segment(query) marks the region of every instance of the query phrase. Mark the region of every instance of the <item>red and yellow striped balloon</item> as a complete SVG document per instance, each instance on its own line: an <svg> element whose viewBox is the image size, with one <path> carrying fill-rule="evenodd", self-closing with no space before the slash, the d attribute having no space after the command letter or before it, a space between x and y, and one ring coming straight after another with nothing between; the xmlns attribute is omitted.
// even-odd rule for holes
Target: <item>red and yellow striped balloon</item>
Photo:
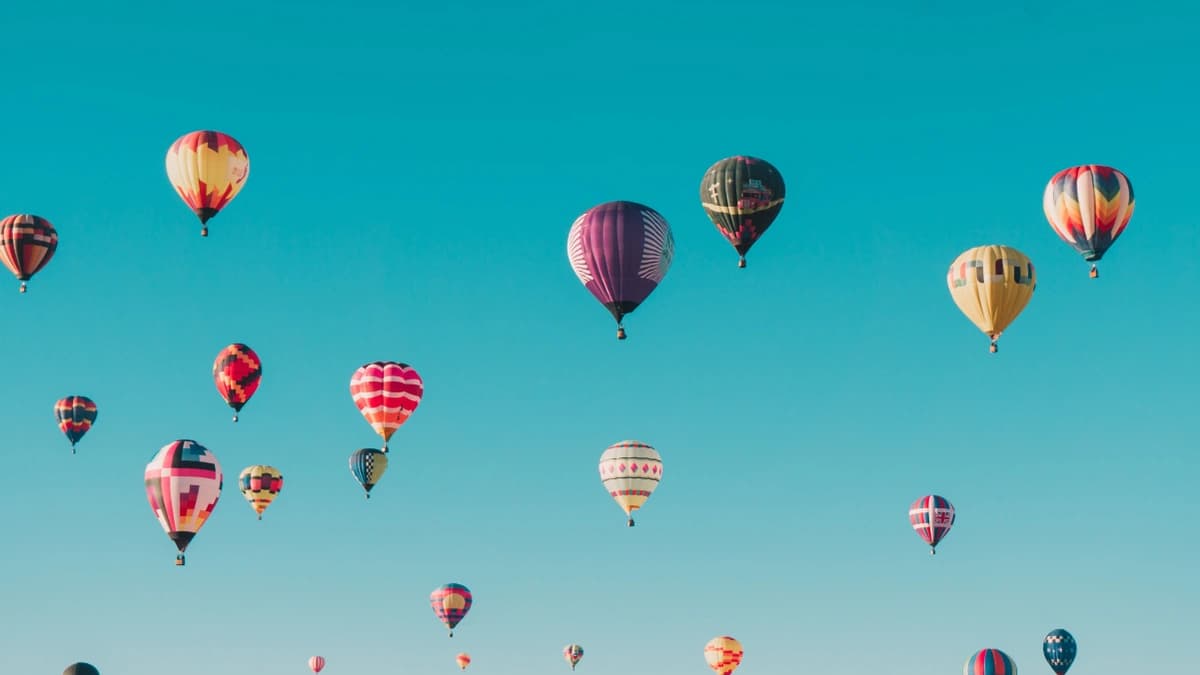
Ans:
<svg viewBox="0 0 1200 675"><path fill-rule="evenodd" d="M456 661L460 668L460 670L465 670L471 662L471 657L465 653L461 653L456 656Z"/></svg>
<svg viewBox="0 0 1200 675"><path fill-rule="evenodd" d="M188 133L178 138L169 148L166 157L166 169L168 178L183 201L196 213L202 224L201 236L208 236L207 222L236 197L244 185L249 171L248 154L240 143L232 137L219 131L202 130Z"/></svg>
<svg viewBox="0 0 1200 675"><path fill-rule="evenodd" d="M52 258L56 250L58 239L57 231L48 220L32 214L17 214L6 217L0 223L0 260L21 282L20 293L26 292L27 282L32 276L45 267Z"/></svg>
<svg viewBox="0 0 1200 675"><path fill-rule="evenodd" d="M419 404L423 395L423 381L415 369L404 363L378 361L366 364L357 369L351 378L350 389L354 403L370 425L383 439L383 453L388 451L387 443L393 433L408 420Z"/></svg>
<svg viewBox="0 0 1200 675"><path fill-rule="evenodd" d="M283 485L283 477L277 468L266 465L255 465L244 468L239 475L238 483L240 491L258 515L258 519L262 521L262 515L265 510L279 494Z"/></svg>

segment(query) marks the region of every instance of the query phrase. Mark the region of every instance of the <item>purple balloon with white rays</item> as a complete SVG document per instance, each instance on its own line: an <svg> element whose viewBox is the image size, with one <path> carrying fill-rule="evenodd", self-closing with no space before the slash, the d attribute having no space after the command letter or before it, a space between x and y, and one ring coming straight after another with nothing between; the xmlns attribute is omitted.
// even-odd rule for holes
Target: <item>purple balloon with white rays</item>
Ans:
<svg viewBox="0 0 1200 675"><path fill-rule="evenodd" d="M626 201L614 201L595 206L576 219L569 232L567 243L568 258L577 276L594 297L611 312L618 325L617 339L626 339L622 319L637 308L661 282L673 260L674 242L670 227L662 215L645 205Z"/></svg>

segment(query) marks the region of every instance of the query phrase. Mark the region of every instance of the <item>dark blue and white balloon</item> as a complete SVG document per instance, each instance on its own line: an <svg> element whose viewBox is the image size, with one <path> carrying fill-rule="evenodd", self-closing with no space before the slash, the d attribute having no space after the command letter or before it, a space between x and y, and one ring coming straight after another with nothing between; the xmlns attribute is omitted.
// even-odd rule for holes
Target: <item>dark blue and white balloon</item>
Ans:
<svg viewBox="0 0 1200 675"><path fill-rule="evenodd" d="M1043 646L1044 657L1054 672L1058 675L1065 675L1075 659L1077 651L1076 642L1072 635L1064 629L1057 629L1050 632L1045 638Z"/></svg>

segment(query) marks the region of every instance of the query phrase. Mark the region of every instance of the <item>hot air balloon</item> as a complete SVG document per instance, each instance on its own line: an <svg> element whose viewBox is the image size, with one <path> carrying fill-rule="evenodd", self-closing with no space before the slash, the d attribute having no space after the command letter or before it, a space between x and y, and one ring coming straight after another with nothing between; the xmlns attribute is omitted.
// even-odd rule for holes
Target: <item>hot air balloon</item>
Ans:
<svg viewBox="0 0 1200 675"><path fill-rule="evenodd" d="M998 649L984 649L971 656L964 665L963 675L1017 675L1017 669L1015 664L1008 655Z"/></svg>
<svg viewBox="0 0 1200 675"><path fill-rule="evenodd" d="M185 565L184 553L189 544L210 516L219 498L223 480L220 464L212 452L194 440L175 440L161 449L145 468L145 482L148 500L158 520L179 551L175 565Z"/></svg>
<svg viewBox="0 0 1200 675"><path fill-rule="evenodd" d="M1022 253L1014 248L1002 245L986 245L969 249L957 257L948 270L947 282L953 300L960 310L984 333L991 338L990 351L994 353L998 350L997 341L1001 334L1016 318L1028 303L1036 287L1036 274L1032 262Z"/></svg>
<svg viewBox="0 0 1200 675"><path fill-rule="evenodd" d="M28 280L47 265L55 253L58 241L58 235L52 224L47 220L38 216L29 214L18 214L9 216L0 221L0 261L21 281L20 292L25 294Z"/></svg>
<svg viewBox="0 0 1200 675"><path fill-rule="evenodd" d="M283 484L282 474L275 467L264 465L254 465L245 468L239 475L239 486L240 490L253 509L258 515L258 520L262 520L263 513L281 491Z"/></svg>
<svg viewBox="0 0 1200 675"><path fill-rule="evenodd" d="M166 169L169 180L183 201L196 213L202 224L201 235L207 237L208 229L206 223L231 201L240 191L249 175L249 157L242 145L232 137L222 132L205 130L188 133L175 140L168 150L166 157Z"/></svg>
<svg viewBox="0 0 1200 675"><path fill-rule="evenodd" d="M708 169L700 184L700 199L705 212L720 232L733 246L739 255L738 268L746 267L745 255L778 216L785 198L785 185L782 177L776 168L764 160L746 156L735 156L718 161Z"/></svg>
<svg viewBox="0 0 1200 675"><path fill-rule="evenodd" d="M258 355L249 347L239 342L227 346L220 351L213 363L213 377L217 390L229 406L234 410L233 421L238 422L238 413L256 391L261 381L262 365Z"/></svg>
<svg viewBox="0 0 1200 675"><path fill-rule="evenodd" d="M910 507L909 514L911 525L917 533L931 548L930 554L935 555L937 545L946 535L950 530L955 520L955 510L952 504L945 498L938 495L929 495L918 498Z"/></svg>
<svg viewBox="0 0 1200 675"><path fill-rule="evenodd" d="M572 670L575 670L575 668L582 658L584 653L582 647L576 644L570 644L563 648L563 653L565 660L569 663Z"/></svg>
<svg viewBox="0 0 1200 675"><path fill-rule="evenodd" d="M633 511L639 510L657 487L662 477L663 464L659 453L650 445L634 440L626 440L609 446L602 454L599 464L599 470L602 483L611 496L628 516L628 527L634 527Z"/></svg>
<svg viewBox="0 0 1200 675"><path fill-rule="evenodd" d="M309 668L315 673L319 673L324 668L326 661L324 657L320 656L311 656L308 662Z"/></svg>
<svg viewBox="0 0 1200 675"><path fill-rule="evenodd" d="M715 637L707 643L704 650L705 658L710 668L720 675L729 675L735 671L742 661L744 652L741 643L733 637L727 636Z"/></svg>
<svg viewBox="0 0 1200 675"><path fill-rule="evenodd" d="M82 662L78 662L69 666L63 671L63 675L100 675L98 669L94 666L88 663Z"/></svg>
<svg viewBox="0 0 1200 675"><path fill-rule="evenodd" d="M388 452L388 441L394 432L407 421L418 406L423 396L423 381L417 372L408 364L388 361L379 361L366 364L357 369L351 378L350 389L354 403L370 425L383 439L383 452Z"/></svg>
<svg viewBox="0 0 1200 675"><path fill-rule="evenodd" d="M472 593L464 586L457 583L450 583L441 586L432 592L430 598L431 605L437 618L445 624L449 631L449 636L453 637L453 629L464 619L472 604Z"/></svg>
<svg viewBox="0 0 1200 675"><path fill-rule="evenodd" d="M1061 239L1077 251L1086 261L1093 262L1090 272L1091 278L1098 278L1098 270L1096 264L1126 228L1133 214L1135 203L1133 188L1128 178L1120 170L1102 165L1081 165L1062 170L1051 178L1044 191L1043 204L1045 214L1051 226Z"/></svg>
<svg viewBox="0 0 1200 675"><path fill-rule="evenodd" d="M91 428L97 417L97 406L91 399L78 395L71 395L57 401L54 409L55 415L59 428L67 437L71 443L72 455L76 452L75 447L77 443Z"/></svg>
<svg viewBox="0 0 1200 675"><path fill-rule="evenodd" d="M355 478L365 490L366 498L370 497L370 491L381 478L388 465L388 459L385 453L377 449L365 448L351 453L349 460L349 467Z"/></svg>
<svg viewBox="0 0 1200 675"><path fill-rule="evenodd" d="M456 661L460 668L460 670L465 670L471 662L471 657L465 653L461 653L456 656Z"/></svg>
<svg viewBox="0 0 1200 675"><path fill-rule="evenodd" d="M595 206L575 220L568 234L567 253L574 272L591 294L613 314L618 326L617 339L626 339L622 318L635 310L662 281L672 261L674 253L674 240L669 224L659 213L644 205L625 201L613 201Z"/></svg>
<svg viewBox="0 0 1200 675"><path fill-rule="evenodd" d="M1076 642L1072 635L1064 629L1055 629L1046 636L1043 645L1044 656L1053 671L1058 675L1065 675L1075 660L1077 652Z"/></svg>

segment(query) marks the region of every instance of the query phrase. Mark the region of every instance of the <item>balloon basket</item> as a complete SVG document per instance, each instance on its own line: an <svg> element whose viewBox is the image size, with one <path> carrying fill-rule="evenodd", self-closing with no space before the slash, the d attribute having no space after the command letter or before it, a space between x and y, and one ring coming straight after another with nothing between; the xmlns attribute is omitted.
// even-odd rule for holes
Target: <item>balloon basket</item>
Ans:
<svg viewBox="0 0 1200 675"><path fill-rule="evenodd" d="M181 566L181 567L185 565L185 558L183 554L176 556L175 565L177 566Z"/></svg>
<svg viewBox="0 0 1200 675"><path fill-rule="evenodd" d="M1098 278L1098 268L1093 264L1089 273L1090 279L1094 279Z"/></svg>

